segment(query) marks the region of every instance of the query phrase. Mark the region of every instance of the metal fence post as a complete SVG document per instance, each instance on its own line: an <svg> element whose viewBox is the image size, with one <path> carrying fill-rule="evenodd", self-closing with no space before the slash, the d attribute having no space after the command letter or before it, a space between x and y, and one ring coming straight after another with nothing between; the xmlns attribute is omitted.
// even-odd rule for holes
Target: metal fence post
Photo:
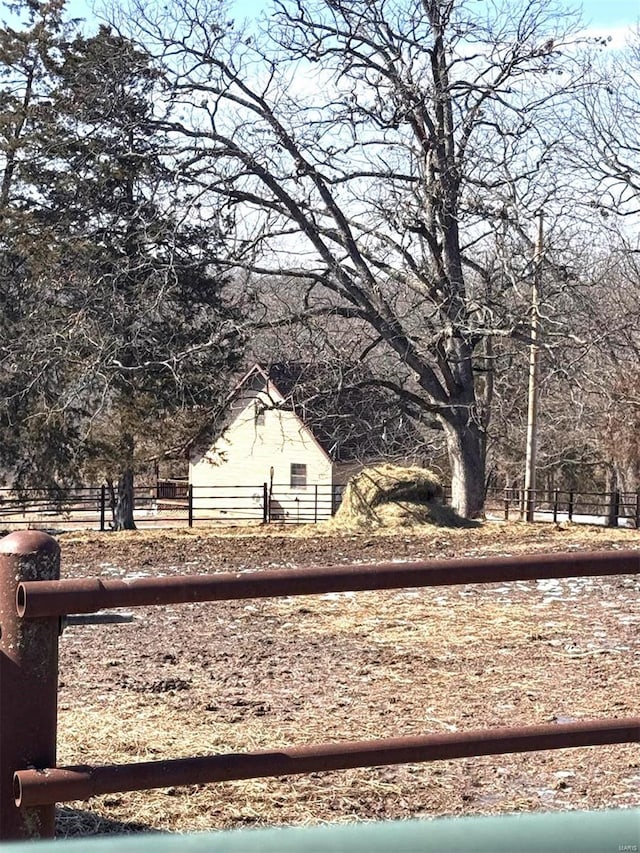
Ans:
<svg viewBox="0 0 640 853"><path fill-rule="evenodd" d="M269 521L269 494L268 485L265 481L263 484L263 524L267 524Z"/></svg>
<svg viewBox="0 0 640 853"><path fill-rule="evenodd" d="M635 514L635 526L636 530L640 528L640 489L636 491Z"/></svg>
<svg viewBox="0 0 640 853"><path fill-rule="evenodd" d="M193 509L193 485L189 483L188 490L188 526L189 528L193 527L194 514Z"/></svg>
<svg viewBox="0 0 640 853"><path fill-rule="evenodd" d="M554 523L557 523L558 516L559 500L559 491L557 488L554 491L553 506L553 519Z"/></svg>
<svg viewBox="0 0 640 853"><path fill-rule="evenodd" d="M106 503L106 486L103 484L100 491L100 531L103 532L105 531L105 525Z"/></svg>
<svg viewBox="0 0 640 853"><path fill-rule="evenodd" d="M39 768L56 767L56 750L58 658L59 617L51 617L22 621L16 614L16 589L21 581L58 580L60 570L60 549L55 539L39 531L19 531L0 539L0 841L53 838L55 833L55 805L49 805L17 809L14 802L13 775L15 771L34 767Z"/></svg>
<svg viewBox="0 0 640 853"><path fill-rule="evenodd" d="M571 521L573 517L574 505L574 494L573 490L568 493L568 520Z"/></svg>
<svg viewBox="0 0 640 853"><path fill-rule="evenodd" d="M620 493L617 489L609 495L610 500L608 518L607 526L612 527L618 527L620 510Z"/></svg>
<svg viewBox="0 0 640 853"><path fill-rule="evenodd" d="M509 519L510 502L509 489L505 487L504 502L504 518L507 522Z"/></svg>

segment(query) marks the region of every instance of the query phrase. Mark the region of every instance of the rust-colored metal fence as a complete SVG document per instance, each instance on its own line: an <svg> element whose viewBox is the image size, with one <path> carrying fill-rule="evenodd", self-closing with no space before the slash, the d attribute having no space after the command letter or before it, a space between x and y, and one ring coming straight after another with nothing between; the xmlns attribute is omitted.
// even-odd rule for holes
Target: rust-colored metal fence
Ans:
<svg viewBox="0 0 640 853"><path fill-rule="evenodd" d="M640 717L426 735L373 741L328 743L249 753L219 755L114 766L56 767L56 695L58 630L60 618L73 613L88 613L111 607L227 600L347 591L487 583L580 576L640 574L640 551L559 554L475 560L440 560L409 564L379 564L128 580L99 579L59 580L59 549L54 539L38 531L13 533L0 541L0 721L2 740L0 756L0 840L53 836L54 804L107 793L169 786L454 758L640 741Z"/></svg>

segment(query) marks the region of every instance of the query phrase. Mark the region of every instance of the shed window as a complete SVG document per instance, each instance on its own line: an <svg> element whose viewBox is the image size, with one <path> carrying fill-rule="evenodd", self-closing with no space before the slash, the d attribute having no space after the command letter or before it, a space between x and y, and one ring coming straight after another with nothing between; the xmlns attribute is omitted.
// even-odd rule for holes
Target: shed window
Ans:
<svg viewBox="0 0 640 853"><path fill-rule="evenodd" d="M256 426L261 426L265 425L265 406L260 402L256 402L255 407L255 422Z"/></svg>
<svg viewBox="0 0 640 853"><path fill-rule="evenodd" d="M307 484L307 465L299 463L291 463L290 470L290 484L291 488L306 488Z"/></svg>

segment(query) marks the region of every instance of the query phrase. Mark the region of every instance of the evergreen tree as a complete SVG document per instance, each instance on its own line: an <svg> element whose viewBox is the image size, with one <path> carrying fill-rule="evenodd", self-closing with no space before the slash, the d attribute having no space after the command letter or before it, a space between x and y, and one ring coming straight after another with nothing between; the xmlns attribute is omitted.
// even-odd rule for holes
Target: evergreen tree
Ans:
<svg viewBox="0 0 640 853"><path fill-rule="evenodd" d="M43 277L50 268L50 243L35 225L32 214L36 201L33 188L25 179L25 167L37 172L47 155L46 147L41 144L49 116L49 98L56 74L56 66L75 25L62 20L62 3L57 0L39 3L31 1L9 7L16 25L4 25L0 30L0 464L0 470L11 470L13 483L18 487L30 484L29 470L34 459L38 459L38 477L43 486L68 485L74 480L72 459L77 443L55 403L65 366L62 350L51 350L48 371L39 372L41 330L52 320L41 297Z"/></svg>
<svg viewBox="0 0 640 853"><path fill-rule="evenodd" d="M59 55L36 146L38 155L24 162L21 175L28 201L28 219L36 240L47 245L47 270L29 281L39 298L37 316L49 318L46 327L38 329L39 356L28 359L38 372L37 393L22 393L40 422L59 423L58 475L91 471L105 475L111 487L115 529L133 528L133 479L140 461L175 443L193 411L203 413L214 403L237 356L237 325L222 296L223 280L215 271L215 258L222 236L218 218L210 211L205 222L183 205L175 175L180 166L167 136L156 132L155 102L162 79L144 52L104 26L93 36L76 35ZM39 480L41 464L34 458L30 467L22 466L23 479ZM56 384L56 401L42 399L42 386ZM22 348L18 361L24 365L27 352Z"/></svg>

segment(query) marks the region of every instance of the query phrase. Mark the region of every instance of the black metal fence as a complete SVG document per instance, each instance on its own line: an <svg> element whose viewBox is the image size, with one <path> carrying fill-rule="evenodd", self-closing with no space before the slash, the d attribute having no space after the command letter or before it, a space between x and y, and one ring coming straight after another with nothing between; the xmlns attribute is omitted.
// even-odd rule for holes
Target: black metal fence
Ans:
<svg viewBox="0 0 640 853"><path fill-rule="evenodd" d="M567 521L600 524L613 527L624 525L640 528L640 490L633 492L614 491L610 492L582 492L578 490L535 490L528 496L523 489L508 488L503 490L492 492L488 497L494 510L498 509L501 496L505 520L520 518L524 513L531 497L535 520L550 520L556 522Z"/></svg>
<svg viewBox="0 0 640 853"><path fill-rule="evenodd" d="M134 516L137 527L176 527L212 523L268 523L291 524L315 523L329 519L340 504L343 486L312 485L294 490L288 485L262 483L254 486L192 486L185 480L160 480L154 487L143 487L134 489ZM24 527L84 527L105 530L110 528L111 507L109 491L105 485L64 490L31 489L15 492L9 489L0 489L0 528L17 529Z"/></svg>
<svg viewBox="0 0 640 853"><path fill-rule="evenodd" d="M105 488L98 485L78 488L62 489L30 488L17 491L7 488L0 489L0 526L18 526L36 521L46 523L47 519L83 523L85 519L93 526L100 518L101 504L105 499Z"/></svg>
<svg viewBox="0 0 640 853"><path fill-rule="evenodd" d="M239 524L301 524L325 521L333 515L340 504L344 486L315 485L294 489L288 484L257 484L253 486L193 486L185 479L161 479L154 486L136 488L134 494L134 516L137 527L180 527L216 523ZM64 490L28 489L17 492L10 489L0 489L0 529L19 529L24 527L109 529L111 514L109 491L104 484ZM577 490L537 490L533 495L534 521L565 521L613 526L623 525L640 529L640 492L581 492ZM486 508L488 516L514 520L523 519L526 508L526 494L520 488L492 489L487 494ZM445 502L449 501L449 492L445 491Z"/></svg>

